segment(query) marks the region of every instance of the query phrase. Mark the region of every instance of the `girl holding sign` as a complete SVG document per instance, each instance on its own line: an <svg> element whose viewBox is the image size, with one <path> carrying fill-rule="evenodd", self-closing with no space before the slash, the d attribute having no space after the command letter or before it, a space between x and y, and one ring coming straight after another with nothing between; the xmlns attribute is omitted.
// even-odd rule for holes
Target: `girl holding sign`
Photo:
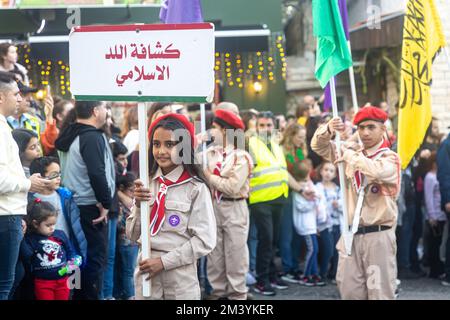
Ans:
<svg viewBox="0 0 450 320"><path fill-rule="evenodd" d="M151 244L151 258L142 261L140 252L137 269L135 273L136 299L144 299L142 292L142 276L146 279L152 279L151 299L200 299L201 295L197 274L197 259L210 253L216 244L216 224L210 192L201 169L194 162L194 126L182 115L170 113L160 117L150 126L149 133L151 152L149 152L150 178L150 185L148 189L144 187L141 181L137 180L135 189L136 207L127 220L126 231L128 236L131 240L141 242L141 227L150 228ZM148 201L150 208L150 226L140 226L140 201Z"/></svg>

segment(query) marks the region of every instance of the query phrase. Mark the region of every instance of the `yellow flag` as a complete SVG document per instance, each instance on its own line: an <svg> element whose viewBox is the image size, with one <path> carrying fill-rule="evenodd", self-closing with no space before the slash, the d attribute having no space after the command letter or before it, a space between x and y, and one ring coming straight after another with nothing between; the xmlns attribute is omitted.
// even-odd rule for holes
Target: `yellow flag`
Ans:
<svg viewBox="0 0 450 320"><path fill-rule="evenodd" d="M401 83L398 125L398 151L403 169L406 168L423 141L432 117L430 88L432 77L432 60L441 48L445 46L445 40L440 19L435 7L433 0L408 0L404 22L401 73Z"/></svg>

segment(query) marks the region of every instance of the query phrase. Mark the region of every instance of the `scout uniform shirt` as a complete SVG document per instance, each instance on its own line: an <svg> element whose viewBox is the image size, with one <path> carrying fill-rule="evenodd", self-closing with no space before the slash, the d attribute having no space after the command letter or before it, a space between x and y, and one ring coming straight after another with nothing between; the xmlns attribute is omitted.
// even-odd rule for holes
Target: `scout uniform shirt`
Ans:
<svg viewBox="0 0 450 320"><path fill-rule="evenodd" d="M197 259L210 253L216 244L216 223L212 205L210 192L206 184L194 178L188 182L168 188L165 203L165 220L159 232L150 239L152 256L154 251L160 252L160 256L165 270L170 270L184 265L196 263ZM126 230L128 239L141 243L140 237L141 233L140 208L135 208L127 220ZM149 203L151 212L159 187L159 177L163 174L159 167L150 184L150 191L153 196ZM183 166L180 165L164 177L171 181L177 181L184 171Z"/></svg>
<svg viewBox="0 0 450 320"><path fill-rule="evenodd" d="M243 198L248 199L250 189L249 184L249 176L253 167L253 163L249 154L245 150L236 149L231 144L224 149L220 146L215 146L208 149L207 152L208 166L211 172L213 172L218 162L220 162L222 167L220 171L220 176L212 174L209 180L211 187L220 192L227 198L234 198L238 199ZM225 150L225 162L224 159L224 152Z"/></svg>
<svg viewBox="0 0 450 320"><path fill-rule="evenodd" d="M362 149L357 151L348 150L343 154L345 171L348 202L348 222L351 226L358 197L356 189L353 183L355 172L359 170L366 178L368 184L361 212L359 226L364 226L381 225L395 227L398 215L396 200L400 190L400 164L398 155L394 152L390 150L385 151L378 160L372 160L368 157L375 155L383 142L381 142L372 148L363 151ZM311 142L312 149L327 160L334 162L335 158L335 146L331 141L332 137L328 130L327 125L321 125L317 130Z"/></svg>

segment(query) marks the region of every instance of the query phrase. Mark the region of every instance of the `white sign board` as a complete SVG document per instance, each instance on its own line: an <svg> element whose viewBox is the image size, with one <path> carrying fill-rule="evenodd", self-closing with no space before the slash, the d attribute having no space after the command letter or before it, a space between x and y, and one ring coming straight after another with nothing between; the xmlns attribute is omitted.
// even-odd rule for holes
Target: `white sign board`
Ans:
<svg viewBox="0 0 450 320"><path fill-rule="evenodd" d="M197 23L195 24L182 24L103 26L84 26L73 28L69 38L70 70L71 90L77 100L143 101L212 102L214 90L214 25L209 23Z"/></svg>

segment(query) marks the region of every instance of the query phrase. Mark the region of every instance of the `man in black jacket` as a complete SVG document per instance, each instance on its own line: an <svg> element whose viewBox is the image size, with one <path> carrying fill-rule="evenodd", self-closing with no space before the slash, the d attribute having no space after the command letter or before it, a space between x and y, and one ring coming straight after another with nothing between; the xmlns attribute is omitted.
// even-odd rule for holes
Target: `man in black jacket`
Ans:
<svg viewBox="0 0 450 320"><path fill-rule="evenodd" d="M100 129L105 123L107 112L105 102L82 101L76 103L75 107L77 118L76 122L70 125L61 132L55 144L60 156L62 173L62 184L73 192L74 199L80 210L81 222L88 245L86 265L81 274L81 290L75 290L75 299L99 300L102 287L104 269L106 264L107 240L107 232L106 217L111 205L112 199L115 189L115 174L113 157L106 136Z"/></svg>
<svg viewBox="0 0 450 320"><path fill-rule="evenodd" d="M443 142L440 147L438 151L437 158L437 167L438 165L437 177L439 184L441 194L441 198L442 208L447 215L447 219L450 221L450 133L447 138ZM446 286L450 286L450 237L449 235L446 245L446 254L445 269L446 277L441 283ZM450 222L447 221L447 227L450 232Z"/></svg>

